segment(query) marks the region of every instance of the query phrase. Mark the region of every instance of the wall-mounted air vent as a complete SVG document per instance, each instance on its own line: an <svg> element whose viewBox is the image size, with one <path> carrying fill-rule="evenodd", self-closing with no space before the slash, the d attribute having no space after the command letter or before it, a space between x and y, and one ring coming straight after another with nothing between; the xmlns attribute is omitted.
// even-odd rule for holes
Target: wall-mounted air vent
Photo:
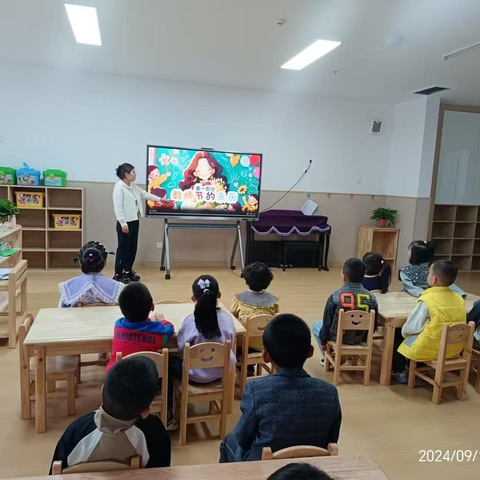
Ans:
<svg viewBox="0 0 480 480"><path fill-rule="evenodd" d="M412 92L415 94L424 95L431 95L440 92L448 90L450 90L450 88L446 87L435 86L431 86L417 91Z"/></svg>

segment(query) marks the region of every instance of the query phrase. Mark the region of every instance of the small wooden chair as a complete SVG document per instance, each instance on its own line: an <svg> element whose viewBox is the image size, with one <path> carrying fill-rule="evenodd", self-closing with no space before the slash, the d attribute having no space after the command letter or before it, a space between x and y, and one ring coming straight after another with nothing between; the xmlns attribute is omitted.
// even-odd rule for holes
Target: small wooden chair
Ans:
<svg viewBox="0 0 480 480"><path fill-rule="evenodd" d="M264 447L262 450L262 456L261 460L286 459L297 458L317 457L324 456L338 456L338 445L335 443L329 443L326 449L320 447L308 445L303 445L288 447L277 451L273 453L270 447Z"/></svg>
<svg viewBox="0 0 480 480"><path fill-rule="evenodd" d="M226 432L226 426L228 402L228 395L230 391L230 362L231 342L227 340L225 344L214 342L204 342L191 347L189 343L185 344L183 355L183 370L182 379L172 378L174 384L177 402L180 398L179 420L180 424L180 445L186 445L187 424L205 422L211 420L220 420L220 438L224 439ZM189 369L205 369L222 367L224 371L221 379L205 384L196 383L192 385L189 381ZM206 402L210 403L209 414L197 416L188 416L188 404Z"/></svg>
<svg viewBox="0 0 480 480"><path fill-rule="evenodd" d="M475 374L475 379L474 388L476 393L480 395L480 351L478 350L472 349L472 354L471 369Z"/></svg>
<svg viewBox="0 0 480 480"><path fill-rule="evenodd" d="M370 377L372 357L373 341L373 336L375 325L375 310L371 310L369 313L361 310L357 310L345 311L341 308L338 319L337 336L337 341L328 341L326 346L324 371L328 372L331 364L333 366L334 372L333 384L338 386L340 371L363 371L364 375L363 382L366 387L370 384ZM367 331L367 339L366 343L354 345L350 345L342 343L343 334L351 330L358 331L360 330ZM352 365L342 365L342 356L351 356L353 359ZM357 365L358 360L361 364Z"/></svg>
<svg viewBox="0 0 480 480"><path fill-rule="evenodd" d="M129 464L111 460L107 461L101 461L80 463L69 467L63 468L62 461L54 461L52 465L52 475L56 475L80 473L88 473L99 472L116 471L132 469L139 469L141 464L139 456L132 456Z"/></svg>
<svg viewBox="0 0 480 480"><path fill-rule="evenodd" d="M250 338L262 338L264 330L273 317L272 315L262 314L251 317L247 321L245 327L246 331L243 335L242 348L242 355L241 360L237 363L237 367L240 367L240 371L238 371L240 390L242 396L247 380L247 370L249 365L256 365L257 367L256 376L261 375L262 369L263 367L270 375L273 371L272 366L264 362L262 352L249 352Z"/></svg>
<svg viewBox="0 0 480 480"><path fill-rule="evenodd" d="M138 357L146 357L155 362L157 369L158 376L162 379L160 395L157 395L154 399L150 407L151 408L151 412L156 414L160 413L160 418L166 429L167 426L168 384L168 374L169 352L167 348L164 348L161 353L157 352L146 351L136 352L126 356L123 359ZM116 359L117 362L122 361L122 352L117 352Z"/></svg>
<svg viewBox="0 0 480 480"><path fill-rule="evenodd" d="M67 398L67 415L71 416L75 414L75 397L77 394L77 384L76 380L79 364L77 355L70 356L55 356L46 358L46 384L51 385L47 390L47 398ZM20 376L21 408L21 419L31 419L31 401L35 399L35 374L32 363L33 358L35 354L34 347L27 346L23 343L35 319L31 313L26 313L23 318L23 322L19 327L19 354ZM57 381L66 381L66 392L59 392L55 391L55 385Z"/></svg>
<svg viewBox="0 0 480 480"><path fill-rule="evenodd" d="M467 324L462 323L446 324L443 326L438 355L436 360L425 362L425 366L417 367L417 361L410 360L410 364L408 382L408 388L412 390L415 386L415 378L417 376L433 386L432 403L439 405L443 388L457 386L457 399L466 400L466 392L471 361L473 340L474 322L470 322ZM453 358L447 359L447 347L456 344L461 344L463 349L460 355ZM446 372L452 372L459 370L460 374L454 381L445 381L444 376ZM431 371L435 372L434 379L424 373Z"/></svg>

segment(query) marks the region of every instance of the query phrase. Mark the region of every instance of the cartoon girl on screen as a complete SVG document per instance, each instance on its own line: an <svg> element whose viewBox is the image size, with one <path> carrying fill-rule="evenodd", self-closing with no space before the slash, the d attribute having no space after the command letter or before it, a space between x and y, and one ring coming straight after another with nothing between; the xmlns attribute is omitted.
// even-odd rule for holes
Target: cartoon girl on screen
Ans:
<svg viewBox="0 0 480 480"><path fill-rule="evenodd" d="M214 186L216 192L227 192L229 187L226 177L222 175L222 167L212 155L208 152L200 151L194 155L189 166L184 170L184 180L179 182L179 187L183 190L193 190L196 185L206 186L210 185ZM196 201L188 200L183 200L181 208L184 209L197 208L201 206L204 209L208 209L225 208L224 204L221 206L213 202Z"/></svg>

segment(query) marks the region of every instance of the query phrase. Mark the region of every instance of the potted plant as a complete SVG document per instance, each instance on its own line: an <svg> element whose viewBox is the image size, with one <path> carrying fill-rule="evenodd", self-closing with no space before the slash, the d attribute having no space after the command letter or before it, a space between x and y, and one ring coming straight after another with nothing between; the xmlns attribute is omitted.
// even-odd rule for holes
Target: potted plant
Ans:
<svg viewBox="0 0 480 480"><path fill-rule="evenodd" d="M19 213L19 209L14 203L7 199L0 199L0 220L3 222L9 221L15 224L15 215Z"/></svg>
<svg viewBox="0 0 480 480"><path fill-rule="evenodd" d="M372 216L369 218L372 220L376 220L379 227L394 227L396 223L397 219L397 215L398 211L390 208L380 207L372 211Z"/></svg>

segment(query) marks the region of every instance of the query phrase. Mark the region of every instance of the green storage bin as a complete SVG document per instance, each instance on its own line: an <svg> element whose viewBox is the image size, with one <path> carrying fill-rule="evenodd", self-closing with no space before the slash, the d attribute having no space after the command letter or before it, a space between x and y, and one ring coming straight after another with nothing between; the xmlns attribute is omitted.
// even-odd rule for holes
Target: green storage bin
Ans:
<svg viewBox="0 0 480 480"><path fill-rule="evenodd" d="M0 184L7 185L15 185L16 183L16 171L14 168L8 167L0 167Z"/></svg>
<svg viewBox="0 0 480 480"><path fill-rule="evenodd" d="M44 186L62 187L66 187L66 183L67 173L61 170L48 169L43 172L44 182Z"/></svg>

